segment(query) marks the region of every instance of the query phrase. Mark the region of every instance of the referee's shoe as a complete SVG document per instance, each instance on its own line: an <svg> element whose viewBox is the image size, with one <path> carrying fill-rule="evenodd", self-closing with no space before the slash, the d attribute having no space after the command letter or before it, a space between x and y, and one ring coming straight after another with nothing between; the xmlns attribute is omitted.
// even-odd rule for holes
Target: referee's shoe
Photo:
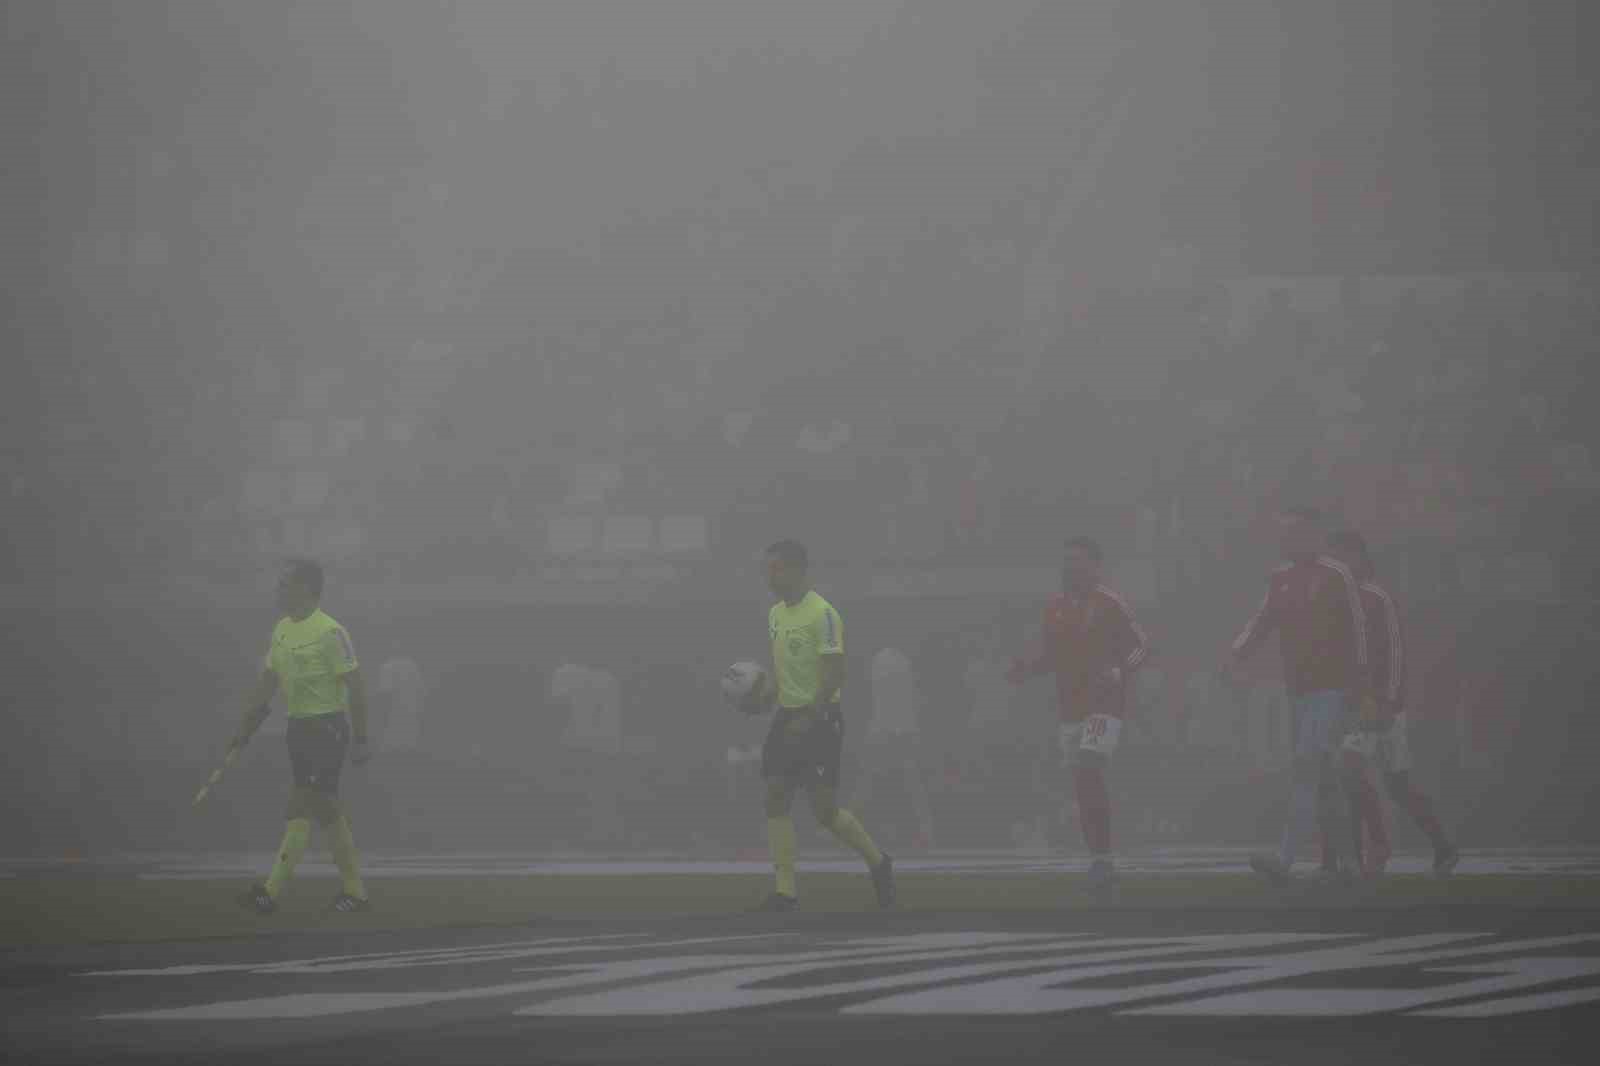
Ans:
<svg viewBox="0 0 1600 1066"><path fill-rule="evenodd" d="M263 882L256 882L246 891L238 896L237 900L240 905L262 915L268 915L274 913L277 909L277 904Z"/></svg>
<svg viewBox="0 0 1600 1066"><path fill-rule="evenodd" d="M795 897L774 891L769 894L762 903L751 909L753 913L787 913L799 910L799 901Z"/></svg>
<svg viewBox="0 0 1600 1066"><path fill-rule="evenodd" d="M336 913L359 913L372 911L372 906L368 899L341 892L334 899L329 906L329 911Z"/></svg>
<svg viewBox="0 0 1600 1066"><path fill-rule="evenodd" d="M896 907L897 897L891 855L884 853L880 862L870 870L878 905L882 909L890 909Z"/></svg>

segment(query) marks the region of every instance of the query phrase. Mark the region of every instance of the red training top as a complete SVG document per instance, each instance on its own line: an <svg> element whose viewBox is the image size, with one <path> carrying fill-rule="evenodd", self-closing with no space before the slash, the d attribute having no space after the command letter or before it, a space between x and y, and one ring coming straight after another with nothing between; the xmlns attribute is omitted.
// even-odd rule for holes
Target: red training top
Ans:
<svg viewBox="0 0 1600 1066"><path fill-rule="evenodd" d="M1049 672L1055 673L1061 720L1068 723L1079 723L1092 714L1125 715L1130 677L1149 655L1148 639L1125 601L1108 587L1099 584L1081 598L1064 592L1052 597L1044 612L1042 642L1031 654L1013 662L1013 677L1018 680L1027 675Z"/></svg>
<svg viewBox="0 0 1600 1066"><path fill-rule="evenodd" d="M1388 592L1374 578L1360 582L1363 609L1371 628L1368 647L1371 667L1372 691L1380 716L1379 725L1387 726L1404 709L1407 666L1404 635L1397 606Z"/></svg>
<svg viewBox="0 0 1600 1066"><path fill-rule="evenodd" d="M1243 659L1275 630L1279 631L1285 684L1292 697L1319 691L1338 690L1357 696L1367 691L1370 679L1365 616L1360 589L1349 567L1330 557L1321 555L1279 567L1270 574L1268 589L1259 607L1231 646L1235 659Z"/></svg>

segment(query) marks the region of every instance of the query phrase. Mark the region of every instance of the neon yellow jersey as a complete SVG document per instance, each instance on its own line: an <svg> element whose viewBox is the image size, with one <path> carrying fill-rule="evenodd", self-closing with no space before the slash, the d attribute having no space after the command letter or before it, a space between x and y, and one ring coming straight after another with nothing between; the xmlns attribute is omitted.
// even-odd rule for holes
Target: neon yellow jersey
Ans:
<svg viewBox="0 0 1600 1066"><path fill-rule="evenodd" d="M815 702L821 679L821 656L844 653L842 623L836 610L812 589L793 607L780 600L769 611L769 637L780 705L789 709L808 706ZM839 702L839 694L835 694L832 702Z"/></svg>
<svg viewBox="0 0 1600 1066"><path fill-rule="evenodd" d="M300 622L284 617L274 627L265 666L276 674L285 696L288 718L303 718L346 711L347 695L343 677L357 669L358 664L350 638L342 626L319 609Z"/></svg>

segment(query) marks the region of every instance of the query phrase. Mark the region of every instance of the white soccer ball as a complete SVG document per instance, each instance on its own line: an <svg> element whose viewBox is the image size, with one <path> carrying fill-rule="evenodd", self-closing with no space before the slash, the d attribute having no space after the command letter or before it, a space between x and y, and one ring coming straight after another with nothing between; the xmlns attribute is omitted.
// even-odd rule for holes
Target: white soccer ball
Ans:
<svg viewBox="0 0 1600 1066"><path fill-rule="evenodd" d="M720 684L724 697L731 706L748 714L760 709L749 706L752 696L765 681L765 672L758 664L747 661L740 661L730 666L721 677Z"/></svg>

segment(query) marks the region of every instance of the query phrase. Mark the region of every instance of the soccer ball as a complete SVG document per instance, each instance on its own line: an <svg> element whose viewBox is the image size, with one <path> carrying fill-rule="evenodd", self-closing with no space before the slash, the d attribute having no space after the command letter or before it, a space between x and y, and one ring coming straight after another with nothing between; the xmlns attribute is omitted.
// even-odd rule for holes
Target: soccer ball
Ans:
<svg viewBox="0 0 1600 1066"><path fill-rule="evenodd" d="M765 672L758 664L747 661L740 661L730 666L721 677L720 684L725 700L734 708L744 713L757 713L761 708L753 706L751 697L759 691L765 681Z"/></svg>

